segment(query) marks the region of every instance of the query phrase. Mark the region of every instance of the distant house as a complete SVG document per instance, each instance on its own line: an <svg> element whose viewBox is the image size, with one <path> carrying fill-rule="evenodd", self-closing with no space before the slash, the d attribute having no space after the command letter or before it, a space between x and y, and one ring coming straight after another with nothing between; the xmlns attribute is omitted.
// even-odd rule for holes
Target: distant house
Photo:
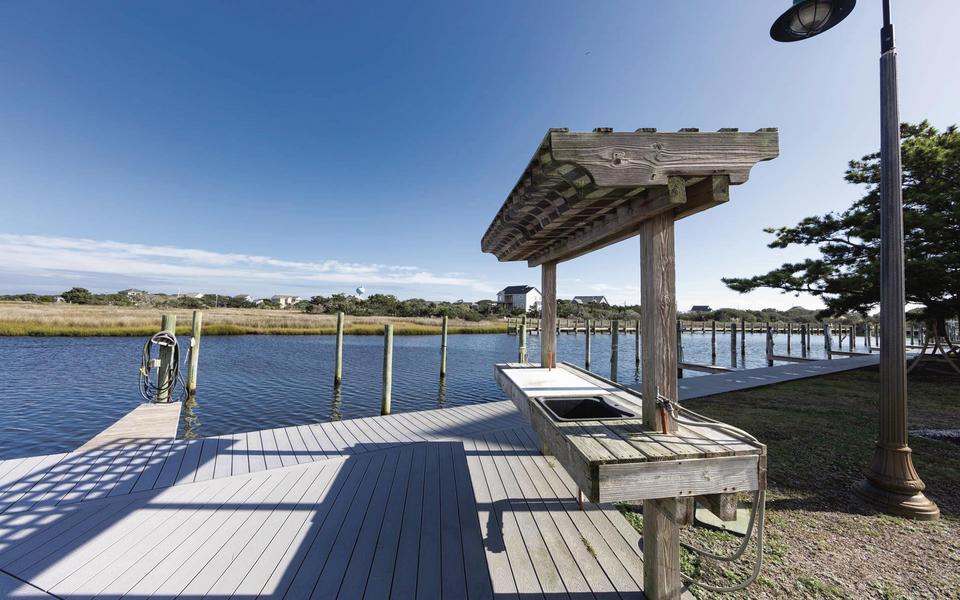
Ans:
<svg viewBox="0 0 960 600"><path fill-rule="evenodd" d="M703 313L711 312L712 308L708 305L693 305L690 312Z"/></svg>
<svg viewBox="0 0 960 600"><path fill-rule="evenodd" d="M244 302L250 303L254 303L254 299L251 295L247 294L244 294L236 296L236 298Z"/></svg>
<svg viewBox="0 0 960 600"><path fill-rule="evenodd" d="M577 304L593 304L609 306L609 303L605 297L606 296L575 296L572 301Z"/></svg>
<svg viewBox="0 0 960 600"><path fill-rule="evenodd" d="M275 302L282 308L286 308L294 305L304 300L303 298L298 296L275 295L271 297L271 300Z"/></svg>
<svg viewBox="0 0 960 600"><path fill-rule="evenodd" d="M192 292L188 293L180 294L179 297L183 297L199 299L203 299L205 294L198 292Z"/></svg>
<svg viewBox="0 0 960 600"><path fill-rule="evenodd" d="M514 310L519 309L525 311L538 308L542 301L541 293L536 288L526 285L515 285L506 287L497 294L497 304Z"/></svg>
<svg viewBox="0 0 960 600"><path fill-rule="evenodd" d="M131 288L129 289L125 289L118 292L118 294L127 296L128 297L140 297L148 295L148 291Z"/></svg>

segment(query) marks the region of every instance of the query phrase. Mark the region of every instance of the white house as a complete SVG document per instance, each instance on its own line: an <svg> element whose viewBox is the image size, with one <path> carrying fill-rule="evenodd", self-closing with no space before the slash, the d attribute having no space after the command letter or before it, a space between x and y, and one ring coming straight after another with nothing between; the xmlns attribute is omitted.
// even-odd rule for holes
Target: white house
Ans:
<svg viewBox="0 0 960 600"><path fill-rule="evenodd" d="M588 304L609 305L609 303L605 297L606 296L575 296L573 299L573 303L580 304Z"/></svg>
<svg viewBox="0 0 960 600"><path fill-rule="evenodd" d="M519 309L526 311L539 308L542 299L540 291L531 286L525 285L516 285L506 287L497 294L497 304L508 307L512 309Z"/></svg>
<svg viewBox="0 0 960 600"><path fill-rule="evenodd" d="M281 307L279 308L284 308L295 305L303 300L303 298L298 296L275 295L271 297L271 300L277 303Z"/></svg>

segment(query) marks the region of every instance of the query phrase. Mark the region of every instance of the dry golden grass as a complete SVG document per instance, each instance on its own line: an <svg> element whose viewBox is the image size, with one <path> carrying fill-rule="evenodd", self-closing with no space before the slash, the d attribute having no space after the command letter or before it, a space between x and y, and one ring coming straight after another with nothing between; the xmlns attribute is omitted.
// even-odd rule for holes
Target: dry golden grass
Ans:
<svg viewBox="0 0 960 600"><path fill-rule="evenodd" d="M148 335L158 331L162 314L176 314L178 323L178 333L189 334L193 311L188 309L171 309L57 304L53 305L16 302L0 302L0 336L137 336ZM311 314L282 310L220 308L203 310L203 334L208 335L272 334L306 335L335 334L336 316ZM396 335L424 335L439 334L441 318L356 317L346 316L345 333L355 335L382 335L384 323L393 323ZM449 333L505 333L506 323L499 321L470 322L459 320L450 320Z"/></svg>

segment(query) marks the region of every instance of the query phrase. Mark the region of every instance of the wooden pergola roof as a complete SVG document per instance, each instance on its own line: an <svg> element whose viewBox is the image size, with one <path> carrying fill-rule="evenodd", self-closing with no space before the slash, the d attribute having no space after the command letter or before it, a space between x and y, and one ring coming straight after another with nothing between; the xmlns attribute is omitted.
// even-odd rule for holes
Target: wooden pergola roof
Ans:
<svg viewBox="0 0 960 600"><path fill-rule="evenodd" d="M501 261L527 261L530 266L571 259L637 234L639 222L669 210L679 219L727 201L729 185L745 183L754 164L777 157L779 150L777 129L763 129L750 133L726 128L714 133L688 129L667 133L645 128L632 132L615 132L605 127L589 132L570 132L566 129L550 129L483 237L480 249L493 254Z"/></svg>

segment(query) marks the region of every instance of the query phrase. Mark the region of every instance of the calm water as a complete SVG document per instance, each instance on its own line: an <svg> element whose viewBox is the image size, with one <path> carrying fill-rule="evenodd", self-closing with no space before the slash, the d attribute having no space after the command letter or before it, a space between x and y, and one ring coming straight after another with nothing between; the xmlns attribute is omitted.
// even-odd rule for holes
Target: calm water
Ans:
<svg viewBox="0 0 960 600"><path fill-rule="evenodd" d="M378 336L346 336L344 346L344 381L340 395L335 397L332 384L334 341L332 336L211 336L203 338L196 403L184 412L180 436L201 436L379 414L383 339ZM26 338L0 337L0 459L72 450L107 427L142 402L137 386L142 338ZM517 337L504 335L455 335L449 337L447 381L442 387L439 381L439 336L399 336L394 338L393 410L397 412L494 401L505 398L493 378L493 364L517 359ZM639 382L633 333L620 336L618 367L620 382ZM689 333L683 335L685 361L710 364L709 334ZM561 334L558 339L558 359L583 365L585 336ZM610 335L597 335L592 338L592 367L599 375L610 375ZM737 355L738 368L765 367L764 334L747 335L747 364ZM718 365L731 367L729 335L718 335ZM529 357L539 359L539 337L528 337ZM824 356L822 338L813 338L811 357ZM785 353L785 335L776 338L776 353ZM799 354L799 337L794 338L794 352ZM184 349L190 340L181 339Z"/></svg>

